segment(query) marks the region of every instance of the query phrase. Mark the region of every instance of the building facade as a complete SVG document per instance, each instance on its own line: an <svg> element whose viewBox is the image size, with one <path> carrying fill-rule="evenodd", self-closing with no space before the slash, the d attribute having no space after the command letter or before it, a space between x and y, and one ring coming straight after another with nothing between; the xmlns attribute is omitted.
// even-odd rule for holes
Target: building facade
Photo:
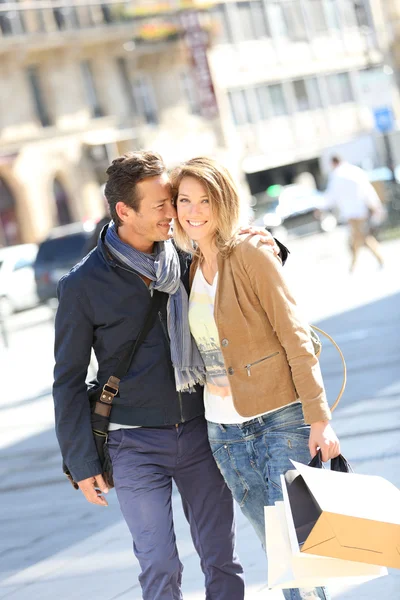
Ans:
<svg viewBox="0 0 400 600"><path fill-rule="evenodd" d="M0 246L21 242L40 241L55 225L103 217L105 208L101 187L106 178L105 170L112 159L124 152L139 148L150 148L160 152L170 167L195 154L218 154L224 147L214 113L203 116L205 105L194 82L193 60L206 51L199 42L198 22L182 21L179 14L163 6L164 14L150 2L109 5L91 0L86 4L72 0L67 7L63 2L41 0L33 3L22 1L18 3L0 3Z"/></svg>
<svg viewBox="0 0 400 600"><path fill-rule="evenodd" d="M214 45L210 52L210 61L222 111L224 132L230 148L235 148L253 194L262 193L270 184L286 184L294 182L302 172L311 172L317 185L323 185L327 170L329 153L340 151L347 159L359 164L376 161L376 148L371 111L364 106L359 91L358 79L363 70L381 65L383 60L382 44L377 34L373 7L367 1L337 0L225 0L210 10L216 26Z"/></svg>
<svg viewBox="0 0 400 600"><path fill-rule="evenodd" d="M213 155L224 162L240 184L244 198L264 192L268 185L294 183L307 172L315 185L324 187L330 153L337 151L350 161L369 167L377 164L379 151L372 116L360 93L359 78L367 70L383 64L391 50L395 58L399 27L397 0L273 0L220 0L199 4L203 0L158 2L143 0L127 3L73 0L45 0L10 2L0 0L0 245L41 240L53 226L73 221L96 220L104 215L105 205L101 190L107 166L114 157L136 148L151 148L161 153L169 168L194 155ZM392 19L393 31L388 33L388 20Z"/></svg>

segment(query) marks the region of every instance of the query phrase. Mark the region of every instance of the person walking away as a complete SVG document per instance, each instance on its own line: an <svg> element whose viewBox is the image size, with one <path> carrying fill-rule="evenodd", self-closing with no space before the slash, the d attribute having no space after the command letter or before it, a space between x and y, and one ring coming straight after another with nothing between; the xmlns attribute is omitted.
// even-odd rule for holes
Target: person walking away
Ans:
<svg viewBox="0 0 400 600"><path fill-rule="evenodd" d="M185 162L172 173L172 181L178 216L174 229L175 242L184 250L196 249L191 268L191 287L189 307L190 328L202 356L206 370L205 409L210 443L215 460L233 495L264 545L264 506L283 500L279 476L292 467L291 459L305 463L321 449L323 460L327 461L341 452L339 442L329 422L331 415L327 402L318 360L314 353L309 326L304 322L283 276L281 264L266 252L256 237L245 239L236 236L240 207L238 192L227 170L212 159L200 157ZM283 590L286 600L315 599L328 599L325 588Z"/></svg>
<svg viewBox="0 0 400 600"><path fill-rule="evenodd" d="M339 211L340 217L343 221L348 223L350 230L350 245L352 256L350 272L353 272L361 247L366 246L373 254L382 268L384 262L380 244L372 234L369 225L370 217L377 222L383 218L384 211L380 199L364 171L360 168L347 162L342 161L340 157L334 155L331 159L332 171L326 192L327 208L335 208Z"/></svg>

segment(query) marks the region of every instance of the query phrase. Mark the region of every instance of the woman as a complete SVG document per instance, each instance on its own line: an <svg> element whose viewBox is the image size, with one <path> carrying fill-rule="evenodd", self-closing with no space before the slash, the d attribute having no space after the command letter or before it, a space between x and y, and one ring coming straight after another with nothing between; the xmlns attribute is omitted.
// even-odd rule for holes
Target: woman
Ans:
<svg viewBox="0 0 400 600"><path fill-rule="evenodd" d="M207 383L204 396L209 438L214 457L232 493L264 545L264 505L272 505L282 498L279 475L292 468L290 458L307 464L320 446L324 461L340 454L339 442L329 423L331 417L325 394L318 360L314 353L308 325L303 321L284 279L280 262L256 237L235 236L239 223L240 201L234 184L226 169L209 158L195 158L178 167L172 175L178 217L174 234L178 245L189 252L195 249L191 272L191 290L189 310L190 328L205 363ZM327 593L322 587L314 590L284 590L286 600L328 598Z"/></svg>

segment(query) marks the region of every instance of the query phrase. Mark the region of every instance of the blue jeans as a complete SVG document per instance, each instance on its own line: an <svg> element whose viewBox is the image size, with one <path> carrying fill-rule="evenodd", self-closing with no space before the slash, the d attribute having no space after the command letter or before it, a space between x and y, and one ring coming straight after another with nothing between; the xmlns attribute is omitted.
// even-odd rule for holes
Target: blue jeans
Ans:
<svg viewBox="0 0 400 600"><path fill-rule="evenodd" d="M244 514L253 526L264 548L265 540L264 506L283 500L280 479L280 475L293 468L289 458L307 464L310 460L308 445L310 428L304 421L301 404L296 403L261 417L250 420L242 424L225 425L208 422L208 435L214 458L229 488ZM324 587L314 589L300 589L282 590L286 600L318 599L327 600L329 597Z"/></svg>
<svg viewBox="0 0 400 600"><path fill-rule="evenodd" d="M243 570L235 551L234 506L232 496L213 459L207 437L207 426L204 417L199 417L182 424L157 428L120 429L109 433L108 445L113 466L115 487L122 512L132 535L134 552L140 564L141 572L139 578L144 600L182 600L181 581L183 566L179 558L176 542L172 510L172 481L176 484L181 497L184 513L189 523L193 542L201 560L201 567L205 576L206 600L244 600L244 583Z"/></svg>

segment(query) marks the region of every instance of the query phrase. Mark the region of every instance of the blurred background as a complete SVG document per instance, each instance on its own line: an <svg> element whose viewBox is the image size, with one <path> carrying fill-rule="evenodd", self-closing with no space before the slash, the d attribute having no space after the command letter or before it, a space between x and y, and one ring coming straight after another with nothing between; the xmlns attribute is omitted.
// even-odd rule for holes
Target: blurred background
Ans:
<svg viewBox="0 0 400 600"><path fill-rule="evenodd" d="M115 496L106 516L88 504L64 482L53 427L51 389L53 361L53 324L57 281L93 246L93 236L107 216L103 191L108 163L124 152L142 148L159 151L169 168L195 155L215 156L231 170L249 207L248 218L271 231L292 250L285 269L307 318L328 330L343 348L349 367L349 384L337 416L337 428L347 457L358 471L381 474L400 485L399 435L400 425L400 280L399 276L400 226L400 0L228 0L224 2L85 0L0 0L0 360L3 388L0 400L0 462L1 541L0 598L40 598L83 598L92 590L103 600L141 598L129 538L121 521ZM383 203L386 217L376 233L381 243L386 266L378 270L373 256L362 250L355 272L350 276L347 226L335 210L325 208L325 195L334 153L364 170ZM265 563L254 536L239 514L239 548L248 573L249 598L280 598L266 591ZM185 599L202 599L202 578L180 506L176 506L182 561L189 566ZM398 598L398 573L352 592L349 586L338 587L335 598ZM329 345L321 355L325 381L332 400L341 382L340 361Z"/></svg>

